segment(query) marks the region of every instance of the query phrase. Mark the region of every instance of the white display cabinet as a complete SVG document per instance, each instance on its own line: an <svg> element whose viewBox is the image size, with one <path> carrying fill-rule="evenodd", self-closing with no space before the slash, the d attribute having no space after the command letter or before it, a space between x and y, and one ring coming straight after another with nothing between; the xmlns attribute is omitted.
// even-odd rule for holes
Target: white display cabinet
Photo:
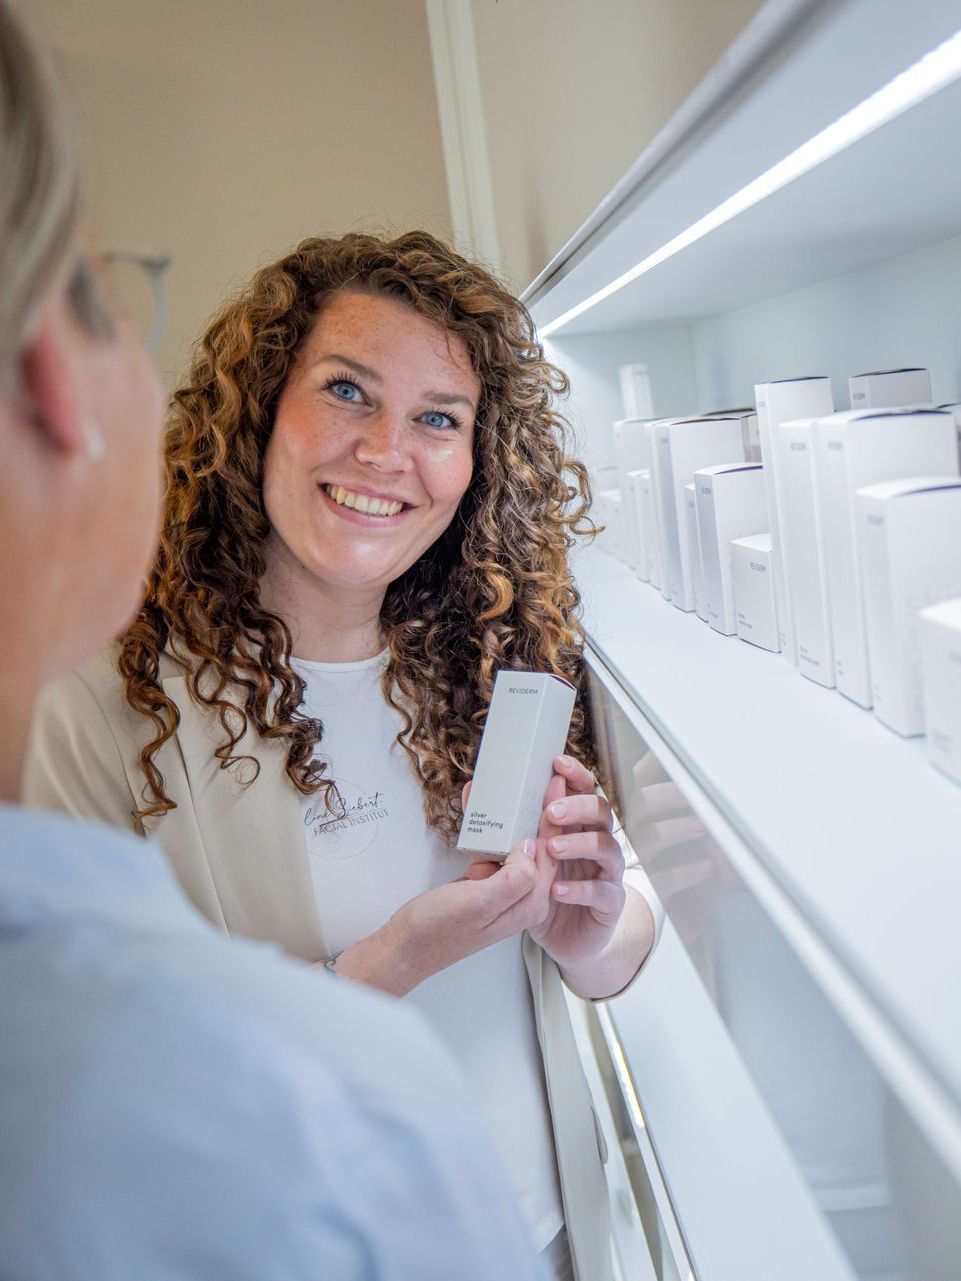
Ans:
<svg viewBox="0 0 961 1281"><path fill-rule="evenodd" d="M901 739L841 695L805 680L779 656L722 635L672 606L617 558L596 547L577 553L576 572L584 600L595 728L617 811L667 910L665 937L643 978L624 996L583 1016L582 1037L596 1064L601 1118L619 1152L613 1195L623 1274L631 1277L629 1227L643 1233L656 1277L689 1281L958 1281L961 1276L961 789L928 765L922 741ZM864 370L918 365L930 369L935 402L961 399L961 0L840 0L825 4L772 0L638 163L525 295L548 353L572 378L570 413L591 471L607 484L614 459L612 423L623 416L617 370L630 362L648 366L655 415L679 416L752 403L755 383L813 374L830 375L837 408L848 408L847 378Z"/></svg>

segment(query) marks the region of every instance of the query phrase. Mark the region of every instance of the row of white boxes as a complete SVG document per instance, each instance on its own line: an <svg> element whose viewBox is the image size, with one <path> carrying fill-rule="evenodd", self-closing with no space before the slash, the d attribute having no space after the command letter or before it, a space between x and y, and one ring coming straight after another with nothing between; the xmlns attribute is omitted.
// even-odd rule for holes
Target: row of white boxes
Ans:
<svg viewBox="0 0 961 1281"><path fill-rule="evenodd" d="M598 522L608 527L600 542L678 608L694 612L717 631L775 651L816 683L837 689L903 736L928 734L931 759L961 783L961 601L944 606L961 594L961 404L932 405L927 370L909 369L859 375L848 382L853 410L835 413L830 378L808 377L758 384L755 409L724 410L690 419L626 419L614 424L619 486L601 491L594 507ZM937 605L922 617L926 667L938 660L937 676L922 676L919 613Z"/></svg>

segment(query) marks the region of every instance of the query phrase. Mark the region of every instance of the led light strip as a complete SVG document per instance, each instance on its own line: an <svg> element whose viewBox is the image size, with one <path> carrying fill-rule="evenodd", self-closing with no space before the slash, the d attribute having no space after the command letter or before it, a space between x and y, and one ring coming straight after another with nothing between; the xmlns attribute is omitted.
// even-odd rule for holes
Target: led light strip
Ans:
<svg viewBox="0 0 961 1281"><path fill-rule="evenodd" d="M690 226L609 284L539 329L539 335L543 340L645 274L710 233L948 85L961 76L961 35L959 31L907 69Z"/></svg>

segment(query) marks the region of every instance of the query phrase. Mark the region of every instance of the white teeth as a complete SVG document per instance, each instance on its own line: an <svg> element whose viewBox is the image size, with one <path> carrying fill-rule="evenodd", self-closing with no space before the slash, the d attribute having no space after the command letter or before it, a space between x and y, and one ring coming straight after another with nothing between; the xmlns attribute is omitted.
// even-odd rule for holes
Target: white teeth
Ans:
<svg viewBox="0 0 961 1281"><path fill-rule="evenodd" d="M340 486L326 485L325 490L337 504L369 514L388 517L396 515L403 509L403 502L369 497L351 492Z"/></svg>

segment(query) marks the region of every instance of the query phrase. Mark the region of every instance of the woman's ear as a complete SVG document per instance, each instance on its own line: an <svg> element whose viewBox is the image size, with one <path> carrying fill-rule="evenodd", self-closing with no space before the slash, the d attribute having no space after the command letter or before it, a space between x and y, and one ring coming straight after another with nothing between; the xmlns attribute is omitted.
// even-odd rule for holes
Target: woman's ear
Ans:
<svg viewBox="0 0 961 1281"><path fill-rule="evenodd" d="M71 454L91 451L93 433L86 424L79 401L79 393L74 364L70 358L70 345L73 340L61 304L53 303L46 307L34 332L22 354L20 363L21 389L30 419L49 445L60 452Z"/></svg>

